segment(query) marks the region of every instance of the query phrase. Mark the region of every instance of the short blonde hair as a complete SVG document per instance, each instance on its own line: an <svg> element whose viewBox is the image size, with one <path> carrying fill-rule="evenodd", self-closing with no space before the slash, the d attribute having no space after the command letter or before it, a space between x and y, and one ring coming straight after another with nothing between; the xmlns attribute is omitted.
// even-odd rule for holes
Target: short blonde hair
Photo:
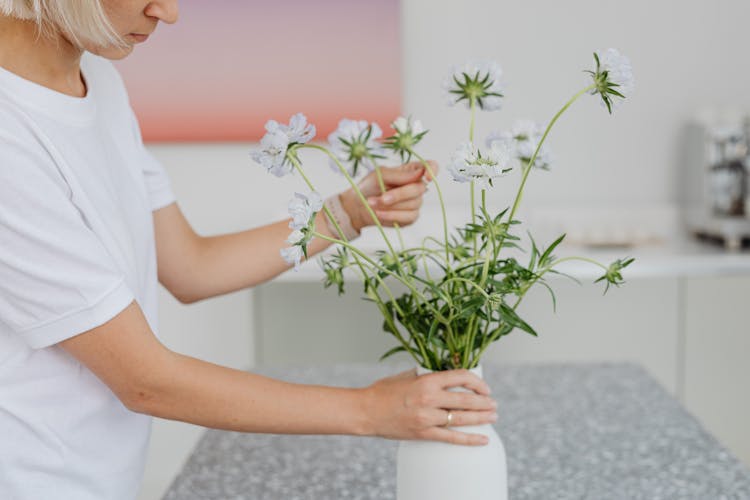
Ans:
<svg viewBox="0 0 750 500"><path fill-rule="evenodd" d="M47 35L62 33L75 45L82 47L84 42L89 42L99 46L121 46L125 43L115 31L105 13L99 0L0 0L0 14L26 20L33 20L37 25L41 33Z"/></svg>

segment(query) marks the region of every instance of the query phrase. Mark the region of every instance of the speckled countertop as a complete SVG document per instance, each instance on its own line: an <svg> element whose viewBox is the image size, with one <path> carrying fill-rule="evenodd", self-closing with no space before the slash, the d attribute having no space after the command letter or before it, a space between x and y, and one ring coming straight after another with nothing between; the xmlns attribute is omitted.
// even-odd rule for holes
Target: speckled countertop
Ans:
<svg viewBox="0 0 750 500"><path fill-rule="evenodd" d="M486 366L483 371L500 406L497 427L507 452L510 499L514 500L599 499L694 499L699 500L750 499L750 471L724 449L683 408L642 369L627 364ZM396 441L344 436L303 436L253 435L209 430L205 435L164 498L171 500L217 500L240 499L276 500L329 499L395 499ZM265 368L257 372L291 381L346 386L362 386L405 367L383 364L298 368Z"/></svg>

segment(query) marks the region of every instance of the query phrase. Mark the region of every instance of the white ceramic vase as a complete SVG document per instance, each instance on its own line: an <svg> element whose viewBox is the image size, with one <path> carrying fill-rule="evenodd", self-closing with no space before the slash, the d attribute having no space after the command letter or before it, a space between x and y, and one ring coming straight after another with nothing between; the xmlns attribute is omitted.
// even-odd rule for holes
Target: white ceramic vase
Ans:
<svg viewBox="0 0 750 500"><path fill-rule="evenodd" d="M459 431L484 434L489 437L489 444L482 446L464 446L440 442L424 441L401 441L398 448L397 465L397 500L507 500L507 471L505 451L502 442L491 424L474 426L450 427ZM419 366L417 370L418 376L431 372ZM481 365L471 371L482 378ZM468 391L462 388L453 388L454 391Z"/></svg>

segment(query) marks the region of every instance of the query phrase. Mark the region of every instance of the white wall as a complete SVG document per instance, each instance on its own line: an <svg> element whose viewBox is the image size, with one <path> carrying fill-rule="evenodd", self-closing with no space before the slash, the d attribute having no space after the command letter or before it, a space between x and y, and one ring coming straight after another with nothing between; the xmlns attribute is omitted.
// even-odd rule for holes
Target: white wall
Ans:
<svg viewBox="0 0 750 500"><path fill-rule="evenodd" d="M486 133L492 127L506 127L516 119L526 117L547 122L561 105L587 82L582 70L591 69L593 49L615 47L631 58L636 79L636 95L611 117L590 97L569 110L550 139L558 162L554 174L537 176L526 197L528 204L572 203L591 204L658 204L679 199L680 143L684 122L700 108L717 106L750 109L750 66L746 65L750 3L743 0L704 1L700 0L620 1L604 0L532 1L503 1L469 0L462 1L403 0L405 111L422 118L434 132L426 144L431 154L444 162L457 138L467 134L466 113L442 106L439 84L449 65L470 58L494 58L502 64L507 80L506 105L502 112L482 114L478 128Z"/></svg>

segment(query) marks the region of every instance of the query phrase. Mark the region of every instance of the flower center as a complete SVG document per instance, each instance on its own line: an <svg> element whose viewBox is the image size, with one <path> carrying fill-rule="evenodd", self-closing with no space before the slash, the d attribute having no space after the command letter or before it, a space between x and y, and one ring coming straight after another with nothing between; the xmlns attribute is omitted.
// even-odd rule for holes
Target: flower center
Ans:
<svg viewBox="0 0 750 500"><path fill-rule="evenodd" d="M596 84L597 91L603 94L606 94L608 89L608 71L602 71L595 74L594 80L595 86Z"/></svg>
<svg viewBox="0 0 750 500"><path fill-rule="evenodd" d="M397 140L397 147L400 149L408 149L414 145L415 145L414 139L410 133L404 133L398 135Z"/></svg>
<svg viewBox="0 0 750 500"><path fill-rule="evenodd" d="M367 146L361 142L353 142L351 149L351 154L352 158L357 159L361 159L366 157L368 150Z"/></svg>
<svg viewBox="0 0 750 500"><path fill-rule="evenodd" d="M468 98L472 101L476 101L480 98L486 96L486 91L484 85L477 80L471 80L466 83L464 87L464 91Z"/></svg>

